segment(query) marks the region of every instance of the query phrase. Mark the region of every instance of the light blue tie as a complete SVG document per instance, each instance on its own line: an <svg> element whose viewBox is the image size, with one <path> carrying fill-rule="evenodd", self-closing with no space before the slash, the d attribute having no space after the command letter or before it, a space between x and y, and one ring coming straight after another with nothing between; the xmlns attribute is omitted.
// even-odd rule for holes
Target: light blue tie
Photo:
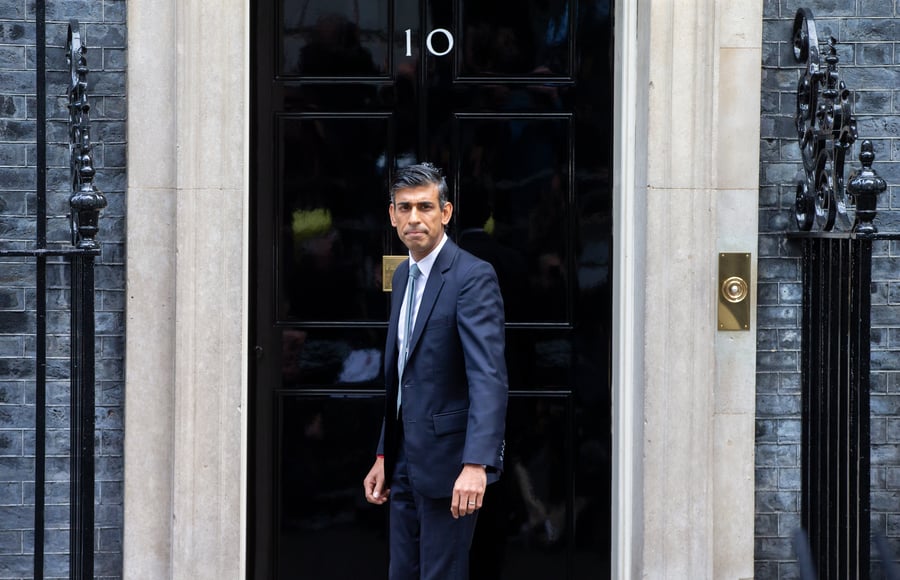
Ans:
<svg viewBox="0 0 900 580"><path fill-rule="evenodd" d="M421 272L417 264L413 263L410 268L407 286L406 301L405 333L401 345L399 357L399 374L398 383L397 412L399 417L402 394L402 379L403 373L409 354L409 348L411 341L411 337L413 330L413 323L415 312L415 293L416 280L419 276Z"/></svg>

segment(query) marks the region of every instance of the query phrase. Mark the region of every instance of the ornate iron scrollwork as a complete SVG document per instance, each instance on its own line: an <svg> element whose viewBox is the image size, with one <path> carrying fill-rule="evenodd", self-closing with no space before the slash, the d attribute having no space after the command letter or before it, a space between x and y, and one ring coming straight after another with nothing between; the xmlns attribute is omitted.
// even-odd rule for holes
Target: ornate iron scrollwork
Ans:
<svg viewBox="0 0 900 580"><path fill-rule="evenodd" d="M71 74L68 92L69 106L70 172L71 177L72 193L69 199L70 207L70 223L73 245L81 249L96 249L100 246L95 238L98 232L100 210L107 206L107 200L93 183L95 173L90 132L90 107L87 96L87 75L89 71L86 59L87 48L82 44L78 21L71 21L68 28L67 47L67 60Z"/></svg>
<svg viewBox="0 0 900 580"><path fill-rule="evenodd" d="M802 7L796 13L793 28L794 59L807 64L798 82L795 120L805 175L805 179L798 181L795 207L797 224L801 230L809 231L817 224L820 230L831 231L838 221L847 229L850 225L846 210L848 202L844 181L845 161L847 153L858 137L856 120L851 111L851 93L839 76L836 38L830 37L824 44L820 45L812 12ZM820 53L824 53L824 67Z"/></svg>

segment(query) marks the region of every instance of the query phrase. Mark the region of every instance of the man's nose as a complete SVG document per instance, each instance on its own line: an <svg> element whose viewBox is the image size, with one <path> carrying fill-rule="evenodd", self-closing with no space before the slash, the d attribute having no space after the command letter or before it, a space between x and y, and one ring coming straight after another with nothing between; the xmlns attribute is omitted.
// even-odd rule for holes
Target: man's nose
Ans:
<svg viewBox="0 0 900 580"><path fill-rule="evenodd" d="M418 212L417 207L413 206L410 212L410 216L409 221L413 223L418 223L419 221Z"/></svg>

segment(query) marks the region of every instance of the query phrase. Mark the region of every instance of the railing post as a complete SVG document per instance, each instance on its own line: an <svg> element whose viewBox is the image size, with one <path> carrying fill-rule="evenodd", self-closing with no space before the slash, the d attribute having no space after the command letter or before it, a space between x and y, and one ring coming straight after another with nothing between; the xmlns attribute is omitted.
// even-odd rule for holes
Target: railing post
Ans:
<svg viewBox="0 0 900 580"><path fill-rule="evenodd" d="M46 433L47 391L46 387L47 359L47 261L45 256L37 256L35 267L36 320L35 327L35 488L33 577L41 580L44 576L44 564L46 484ZM47 245L46 217L47 209L47 142L46 37L46 0L35 0L36 112L36 250L44 250Z"/></svg>
<svg viewBox="0 0 900 580"><path fill-rule="evenodd" d="M87 83L86 47L82 44L78 22L69 23L67 48L71 77L69 92L69 127L71 162L72 193L69 200L72 244L83 252L72 255L71 297L72 303L71 328L71 457L70 482L70 578L81 580L93 579L94 559L94 498L95 374L94 351L95 338L94 281L94 262L100 246L96 239L100 210L106 206L106 199L93 183L95 172L93 163Z"/></svg>
<svg viewBox="0 0 900 580"><path fill-rule="evenodd" d="M870 353L872 238L852 234L808 233L791 235L802 243L803 291L801 373L801 403L802 423L801 446L801 524L807 535L815 569L821 579L859 580L869 578L870 524L869 520L870 434L869 401L870 377Z"/></svg>
<svg viewBox="0 0 900 580"><path fill-rule="evenodd" d="M70 579L86 580L93 578L94 560L94 492L95 482L94 459L95 408L94 321L94 256L86 254L72 256L71 294L72 298L71 329L71 386L70 527Z"/></svg>

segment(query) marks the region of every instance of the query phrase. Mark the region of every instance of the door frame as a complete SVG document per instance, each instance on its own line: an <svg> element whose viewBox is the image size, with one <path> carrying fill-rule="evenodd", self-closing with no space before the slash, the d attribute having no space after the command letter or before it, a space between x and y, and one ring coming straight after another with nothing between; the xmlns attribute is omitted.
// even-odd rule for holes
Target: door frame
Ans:
<svg viewBox="0 0 900 580"><path fill-rule="evenodd" d="M638 89L648 86L647 55L641 53L641 47L649 47L649 26L642 22L637 0L615 0L614 44L614 66L613 207L612 385L612 465L611 578L638 578L640 569L642 526L641 497L643 488L641 463L642 447L644 325L643 312L644 262L646 223L641 209L646 207L646 169L647 149L646 135L648 103L647 91Z"/></svg>
<svg viewBox="0 0 900 580"><path fill-rule="evenodd" d="M125 577L243 578L247 576L248 518L247 489L250 427L248 366L253 350L249 343L250 119L250 10L245 0L226 0L221 10L207 11L202 0L166 0L153 4L129 3L129 132L142 138L129 140L127 253L128 303L126 408L142 412L128 413L126 429L123 571ZM616 3L615 42L614 221L613 374L612 568L614 577L631 577L639 572L642 538L641 515L641 441L643 342L641 260L646 239L641 208L645 189L646 129L646 68L649 27L639 23L638 0L622 0ZM204 337L216 328L224 334L206 337L219 346L213 349ZM167 224L172 236L166 236L159 224ZM198 369L215 369L208 377Z"/></svg>

